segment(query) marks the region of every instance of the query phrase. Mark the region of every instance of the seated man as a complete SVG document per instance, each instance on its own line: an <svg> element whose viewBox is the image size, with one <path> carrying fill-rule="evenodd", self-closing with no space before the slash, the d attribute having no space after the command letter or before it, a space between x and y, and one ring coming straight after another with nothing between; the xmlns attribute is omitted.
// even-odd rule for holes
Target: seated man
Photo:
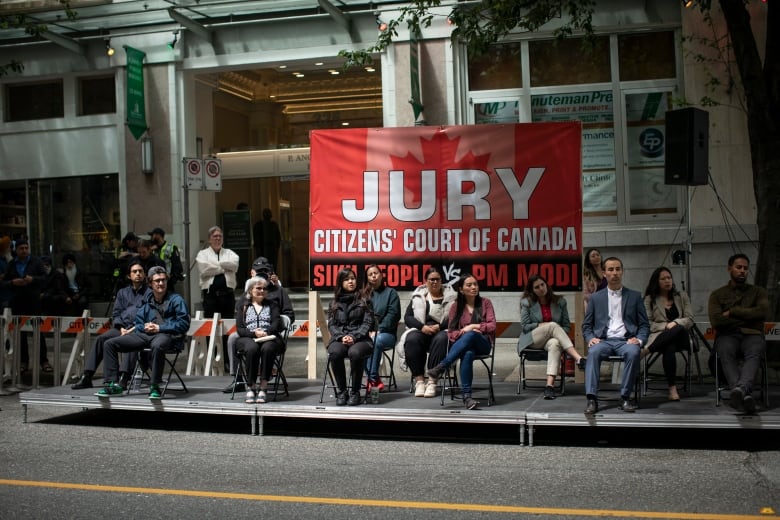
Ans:
<svg viewBox="0 0 780 520"><path fill-rule="evenodd" d="M149 286L146 282L146 278L142 263L136 258L129 261L127 277L131 283L117 292L112 312L112 328L97 337L92 349L88 354L84 372L79 381L70 388L74 390L92 388L92 379L104 356L104 348L107 341L133 332L137 311L151 292ZM119 385L124 387L130 373L133 369L137 357L133 355L123 356L122 366L120 370Z"/></svg>
<svg viewBox="0 0 780 520"><path fill-rule="evenodd" d="M769 307L767 291L763 288L746 283L749 266L749 258L743 254L735 254L728 259L729 283L717 289L710 294L708 304L709 319L716 335L714 347L730 389L730 405L736 409L743 409L747 414L755 413L755 403L751 395L753 382L759 369L761 360L766 350L763 328ZM744 359L741 368L737 362L740 356Z"/></svg>
<svg viewBox="0 0 780 520"><path fill-rule="evenodd" d="M148 278L152 291L138 311L136 315L134 332L109 340L105 345L104 377L105 385L98 393L99 397L121 394L124 389L116 383L118 368L118 352L132 352L150 348L150 356L151 370L149 399L161 399L159 384L162 380L165 354L183 349L183 337L189 329L190 319L188 308L182 296L168 289L168 275L164 267L156 266L149 269Z"/></svg>
<svg viewBox="0 0 780 520"><path fill-rule="evenodd" d="M611 256L604 261L604 270L607 280L607 290L597 291L592 295L584 317L582 328L584 339L589 348L585 369L587 406L584 415L594 415L598 410L598 396L601 362L610 356L617 355L622 356L625 364L621 384L621 409L625 412L634 412L637 406L631 402L631 391L638 373L641 347L647 340L649 333L649 323L641 293L622 286L623 269L622 260Z"/></svg>

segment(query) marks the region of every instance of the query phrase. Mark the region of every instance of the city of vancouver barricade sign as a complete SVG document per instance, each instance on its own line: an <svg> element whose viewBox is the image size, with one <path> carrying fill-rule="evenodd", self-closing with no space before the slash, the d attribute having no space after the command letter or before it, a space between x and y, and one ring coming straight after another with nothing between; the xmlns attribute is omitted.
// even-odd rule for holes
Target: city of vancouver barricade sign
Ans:
<svg viewBox="0 0 780 520"><path fill-rule="evenodd" d="M453 283L463 272L475 275L483 291L521 291L529 276L540 274L558 291L581 290L582 211L581 162L581 122L541 123L366 129L314 130L311 134L310 200L310 289L318 291L334 288L339 270L351 266L362 282L365 266L376 263L384 273L388 286L408 291L425 283L425 270L434 265L442 270L446 283Z"/></svg>

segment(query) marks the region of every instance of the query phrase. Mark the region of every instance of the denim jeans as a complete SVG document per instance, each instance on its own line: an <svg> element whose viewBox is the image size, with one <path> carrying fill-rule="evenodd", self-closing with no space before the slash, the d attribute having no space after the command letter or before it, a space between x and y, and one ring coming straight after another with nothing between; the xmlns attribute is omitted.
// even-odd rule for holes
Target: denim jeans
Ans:
<svg viewBox="0 0 780 520"><path fill-rule="evenodd" d="M472 391L473 371L473 363L477 355L486 355L490 353L491 349L491 344L489 339L481 333L474 331L470 331L463 335L454 343L450 347L447 355L441 363L443 366L448 367L460 358L460 380L461 390L464 395L470 395Z"/></svg>
<svg viewBox="0 0 780 520"><path fill-rule="evenodd" d="M366 370L369 380L374 381L378 380L378 372L381 359L384 351L388 350L395 347L396 339L396 335L386 332L378 332L374 339L374 346L372 355L367 361L366 366Z"/></svg>

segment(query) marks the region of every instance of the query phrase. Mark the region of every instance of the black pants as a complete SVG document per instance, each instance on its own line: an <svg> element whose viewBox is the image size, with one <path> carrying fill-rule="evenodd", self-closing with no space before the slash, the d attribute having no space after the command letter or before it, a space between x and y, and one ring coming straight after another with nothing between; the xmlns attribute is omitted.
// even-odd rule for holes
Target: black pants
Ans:
<svg viewBox="0 0 780 520"><path fill-rule="evenodd" d="M336 383L337 389L340 393L346 389L347 382L346 377L345 358L349 356L352 381L352 392L359 393L361 387L363 375L365 367L365 361L371 354L373 346L370 341L361 341L348 346L340 341L334 341L329 344L327 349L330 357L330 364Z"/></svg>
<svg viewBox="0 0 780 520"><path fill-rule="evenodd" d="M676 352L687 351L689 347L690 340L688 330L680 325L670 329L666 329L660 333L648 348L650 352L660 352L662 357L662 364L665 376L667 380L668 386L676 385Z"/></svg>

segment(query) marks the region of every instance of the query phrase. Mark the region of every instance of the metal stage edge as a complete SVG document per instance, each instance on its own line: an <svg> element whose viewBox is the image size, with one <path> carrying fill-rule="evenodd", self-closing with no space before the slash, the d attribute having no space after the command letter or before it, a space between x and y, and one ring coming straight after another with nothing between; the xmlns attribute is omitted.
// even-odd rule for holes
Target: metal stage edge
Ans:
<svg viewBox="0 0 780 520"><path fill-rule="evenodd" d="M770 386L770 407L755 415L740 414L725 404L715 408L713 385L695 385L691 395L682 394L681 402L667 402L662 392L650 393L640 399L640 408L635 414L618 411L614 392L603 392L613 395L612 399L602 397L600 412L590 418L584 415L585 400L581 385L567 384L567 394L551 401L543 400L539 389L526 389L518 396L516 383L504 382L495 384L497 403L488 407L475 388L475 398L483 402L479 410L465 410L459 400L445 396L445 405L441 406L439 397L433 399L413 398L403 384L397 392L381 393L379 405L367 403L356 406L336 406L334 397L327 392L323 404L319 403L321 382L302 379L289 379L290 396L286 398L281 390L276 403L270 399L266 404L245 404L243 391L233 400L220 390L232 380L226 377L184 376L189 393L169 389L163 400L149 401L145 391L109 398L100 398L93 394L101 387L83 390L71 390L69 386L46 387L28 390L18 395L24 411L23 420L27 423L29 406L49 406L87 410L96 409L245 416L250 418L250 433L263 436L263 419L268 417L333 420L404 422L424 422L517 425L519 445L533 446L536 427L618 427L641 428L762 429L780 429L780 393L777 386Z"/></svg>

